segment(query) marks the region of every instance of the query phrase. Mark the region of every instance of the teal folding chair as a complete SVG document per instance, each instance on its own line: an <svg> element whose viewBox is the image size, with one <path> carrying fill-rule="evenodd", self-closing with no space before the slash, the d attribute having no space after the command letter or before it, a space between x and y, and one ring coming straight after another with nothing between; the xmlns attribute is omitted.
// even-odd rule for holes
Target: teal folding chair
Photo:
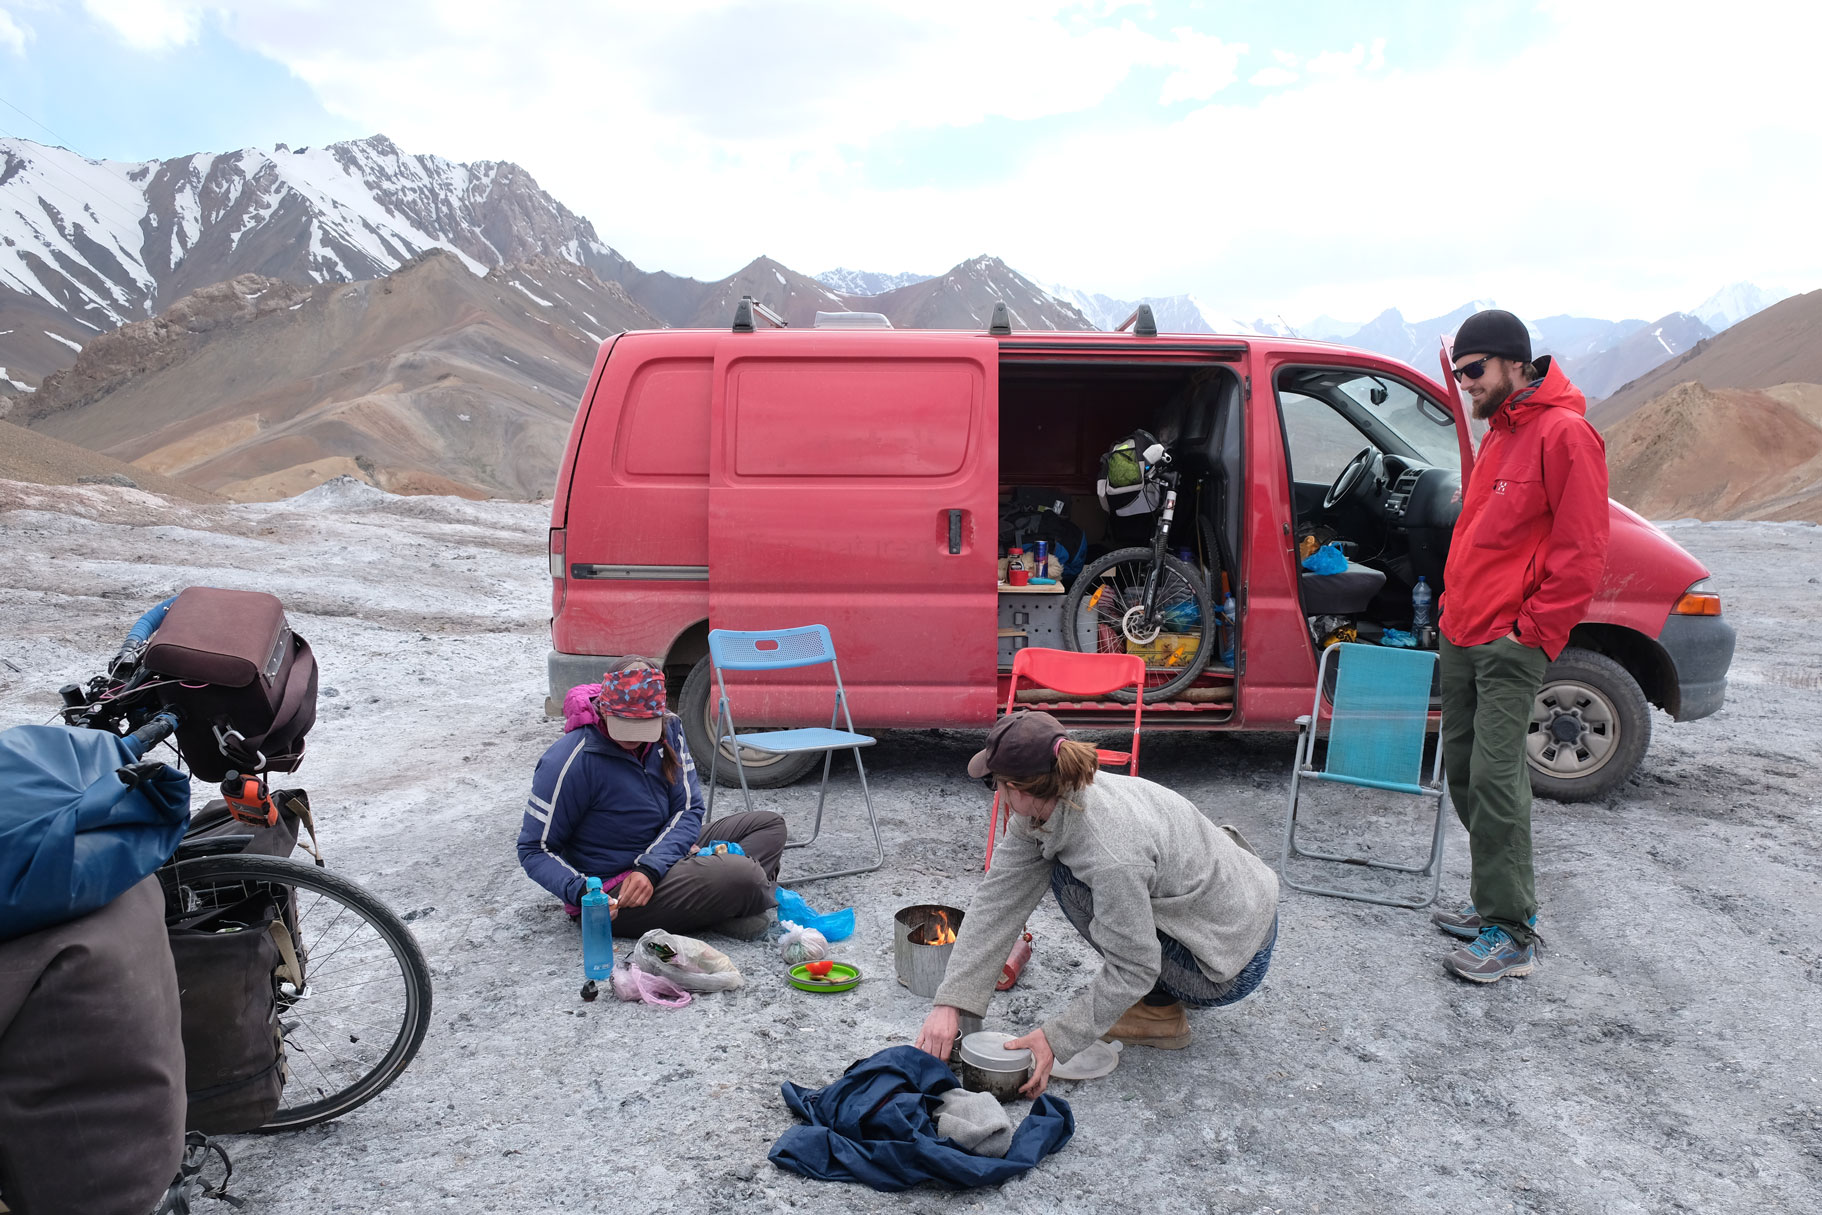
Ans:
<svg viewBox="0 0 1822 1215"><path fill-rule="evenodd" d="M1319 664L1312 714L1298 718L1299 737L1279 871L1286 884L1307 893L1412 909L1432 904L1439 891L1444 843L1444 816L1448 799L1439 744L1427 785L1423 780L1423 756L1437 656L1429 651L1344 643L1326 648ZM1429 858L1423 864L1407 865L1299 848L1296 839L1301 784L1306 778L1435 799L1436 812ZM1300 883L1290 876L1289 863L1295 857L1432 878L1427 897L1394 898L1379 893ZM1324 686L1332 663L1335 670L1326 755L1321 769L1313 761Z"/></svg>
<svg viewBox="0 0 1822 1215"><path fill-rule="evenodd" d="M712 823L717 785L715 776L723 744L772 755L824 752L825 763L812 830L807 838L785 843L787 849L804 847L814 842L820 833L834 752L847 750L853 753L874 844L874 860L870 865L791 878L792 885L878 870L884 860L883 844L866 780L860 749L874 744L874 738L854 732L829 630L819 624L794 628L750 631L710 630L708 642L719 695L712 731L717 741L710 771L707 819ZM834 701L829 728L814 727L740 734L735 729L723 671L763 671L802 668L824 663L830 666L834 682ZM743 764L735 763L747 810L754 808Z"/></svg>

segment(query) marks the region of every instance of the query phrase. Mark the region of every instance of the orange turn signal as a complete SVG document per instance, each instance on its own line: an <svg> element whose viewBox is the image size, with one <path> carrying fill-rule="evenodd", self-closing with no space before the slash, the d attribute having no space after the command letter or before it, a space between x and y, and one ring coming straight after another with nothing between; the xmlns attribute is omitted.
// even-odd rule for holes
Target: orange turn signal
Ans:
<svg viewBox="0 0 1822 1215"><path fill-rule="evenodd" d="M1722 614L1720 596L1716 594L1703 592L1689 592L1681 596L1673 608L1673 614L1692 616L1718 616Z"/></svg>

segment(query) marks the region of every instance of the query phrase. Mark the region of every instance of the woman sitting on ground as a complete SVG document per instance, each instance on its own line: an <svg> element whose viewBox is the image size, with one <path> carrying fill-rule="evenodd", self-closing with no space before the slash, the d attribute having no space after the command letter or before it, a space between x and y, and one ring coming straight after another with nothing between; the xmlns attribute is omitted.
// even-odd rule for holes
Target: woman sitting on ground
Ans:
<svg viewBox="0 0 1822 1215"><path fill-rule="evenodd" d="M1033 1098L1044 1091L1055 1061L1071 1059L1098 1038L1176 1050L1191 1041L1185 1004L1199 1009L1236 1003L1257 988L1268 968L1277 932L1277 875L1236 836L1210 822L1187 799L1151 781L1099 771L1095 748L1069 739L1059 722L1048 713L1027 711L1006 716L988 733L987 746L970 760L969 774L996 784L1012 813L1004 839L995 846L992 866L967 909L942 982L915 1044L936 1057L947 1060L963 1013L983 1017L1009 950L1047 888L1054 893L1067 919L1104 958L1099 975L1061 1012L1007 1046L1033 1051L1034 1075L1022 1091Z"/></svg>
<svg viewBox="0 0 1822 1215"><path fill-rule="evenodd" d="M612 908L615 935L635 937L654 927L683 934L711 929L750 940L764 933L786 834L784 819L768 811L731 814L705 827L702 788L678 718L667 712L663 673L645 659L626 659L605 675L589 716L548 749L538 763L518 842L520 862L528 876L562 900L575 917L589 877L597 877L618 902ZM700 850L723 842L739 848L700 854Z"/></svg>

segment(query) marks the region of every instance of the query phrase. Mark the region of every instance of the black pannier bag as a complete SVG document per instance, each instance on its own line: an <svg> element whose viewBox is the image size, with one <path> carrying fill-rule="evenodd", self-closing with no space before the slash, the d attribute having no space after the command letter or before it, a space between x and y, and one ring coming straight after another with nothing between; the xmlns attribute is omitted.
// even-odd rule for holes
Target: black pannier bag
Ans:
<svg viewBox="0 0 1822 1215"><path fill-rule="evenodd" d="M247 899L179 921L168 932L179 985L188 1100L186 1129L213 1135L254 1131L270 1120L280 1106L287 1072L274 976L288 977L296 950L276 899L254 887Z"/></svg>
<svg viewBox="0 0 1822 1215"><path fill-rule="evenodd" d="M164 704L178 711L181 719L176 735L179 748L196 778L220 782L231 769L247 774L294 771L302 760L305 736L316 718L317 668L308 643L289 629L279 598L264 592L191 587L179 594L147 646L142 661L147 670L167 681L158 689Z"/></svg>

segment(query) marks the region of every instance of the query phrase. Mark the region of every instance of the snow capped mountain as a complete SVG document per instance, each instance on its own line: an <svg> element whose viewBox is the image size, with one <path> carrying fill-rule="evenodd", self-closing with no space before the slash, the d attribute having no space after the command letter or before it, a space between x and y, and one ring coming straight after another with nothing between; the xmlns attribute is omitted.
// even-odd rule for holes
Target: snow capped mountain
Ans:
<svg viewBox="0 0 1822 1215"><path fill-rule="evenodd" d="M852 270L838 267L814 276L821 283L840 294L855 296L874 296L925 281L937 276L904 272L892 274L880 272Z"/></svg>
<svg viewBox="0 0 1822 1215"><path fill-rule="evenodd" d="M89 160L66 150L8 138L0 142L0 290L38 299L97 333L145 317L195 289L251 271L299 283L375 279L430 248L448 249L476 273L543 254L588 267L604 278L616 278L626 261L597 238L591 225L544 192L524 169L504 161L461 164L434 156L405 154L383 135L316 148L249 149L134 163Z"/></svg>
<svg viewBox="0 0 1822 1215"><path fill-rule="evenodd" d="M1097 329L1112 331L1125 322L1140 303L1150 305L1160 332L1245 334L1267 332L1259 327L1259 322L1248 323L1233 317L1209 313L1194 296L1147 297L1137 300L1120 300L1104 294L1087 292L1059 284L1053 284L1044 288L1049 294L1079 310Z"/></svg>
<svg viewBox="0 0 1822 1215"><path fill-rule="evenodd" d="M1690 313L1717 333L1762 310L1790 296L1789 292L1767 290L1750 283L1740 282L1721 288Z"/></svg>

